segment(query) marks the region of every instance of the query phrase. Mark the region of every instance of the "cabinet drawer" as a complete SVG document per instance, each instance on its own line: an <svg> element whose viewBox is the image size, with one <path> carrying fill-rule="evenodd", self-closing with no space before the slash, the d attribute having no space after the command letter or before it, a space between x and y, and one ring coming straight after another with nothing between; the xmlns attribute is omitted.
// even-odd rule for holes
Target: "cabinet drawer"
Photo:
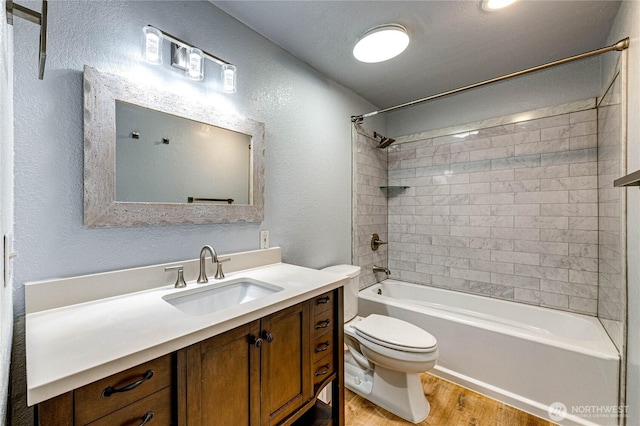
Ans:
<svg viewBox="0 0 640 426"><path fill-rule="evenodd" d="M320 336L312 342L312 364L314 364L318 361L327 356L333 354L334 348L334 340L333 333L327 333L321 336Z"/></svg>
<svg viewBox="0 0 640 426"><path fill-rule="evenodd" d="M333 291L331 291L316 297L312 299L312 315L314 316L320 313L328 310L333 308L334 302L334 295Z"/></svg>
<svg viewBox="0 0 640 426"><path fill-rule="evenodd" d="M171 354L169 354L122 372L75 390L75 418L76 424L86 424L145 397L171 384ZM110 394L110 390L121 390Z"/></svg>
<svg viewBox="0 0 640 426"><path fill-rule="evenodd" d="M317 315L312 318L312 328L311 339L314 340L319 336L331 331L333 331L334 322L333 315L333 308Z"/></svg>
<svg viewBox="0 0 640 426"><path fill-rule="evenodd" d="M88 426L137 426L142 424L152 426L167 426L172 424L171 407L171 388L166 388L149 396L126 407L116 411L89 424Z"/></svg>
<svg viewBox="0 0 640 426"><path fill-rule="evenodd" d="M334 365L334 359L331 353L327 356L326 356L313 364L313 378L314 388L323 383L328 377L332 375L335 370Z"/></svg>

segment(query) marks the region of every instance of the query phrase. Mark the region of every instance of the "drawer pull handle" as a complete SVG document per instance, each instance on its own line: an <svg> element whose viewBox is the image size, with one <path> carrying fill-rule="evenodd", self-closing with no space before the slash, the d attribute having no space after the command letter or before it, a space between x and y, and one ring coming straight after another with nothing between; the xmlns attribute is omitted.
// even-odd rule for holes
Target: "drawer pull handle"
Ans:
<svg viewBox="0 0 640 426"><path fill-rule="evenodd" d="M325 375L326 374L330 371L330 364L328 363L324 366L324 370L314 372L316 377Z"/></svg>
<svg viewBox="0 0 640 426"><path fill-rule="evenodd" d="M330 345L330 342L328 341L325 342L319 345L315 348L315 353L319 353L322 352L327 351Z"/></svg>
<svg viewBox="0 0 640 426"><path fill-rule="evenodd" d="M330 320L328 319L323 321L322 321L316 324L315 327L316 330L326 328L329 326L330 322Z"/></svg>
<svg viewBox="0 0 640 426"><path fill-rule="evenodd" d="M142 421L142 423L138 426L143 426L150 422L153 418L154 416L153 412L148 412L143 416Z"/></svg>
<svg viewBox="0 0 640 426"><path fill-rule="evenodd" d="M104 389L102 393L102 397L110 397L112 394L131 391L139 386L144 382L152 377L154 373L153 370L147 370L144 374L144 376L139 380L121 388L117 389L110 386Z"/></svg>
<svg viewBox="0 0 640 426"><path fill-rule="evenodd" d="M330 297L329 296L325 296L325 297L320 298L315 301L315 304L316 306L326 304L330 301Z"/></svg>

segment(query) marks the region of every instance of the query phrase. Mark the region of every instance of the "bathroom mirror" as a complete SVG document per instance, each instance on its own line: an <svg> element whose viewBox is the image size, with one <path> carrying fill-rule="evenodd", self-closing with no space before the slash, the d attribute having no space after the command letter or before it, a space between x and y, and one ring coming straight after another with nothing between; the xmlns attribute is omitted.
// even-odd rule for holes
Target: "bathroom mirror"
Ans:
<svg viewBox="0 0 640 426"><path fill-rule="evenodd" d="M100 72L90 67L84 66L84 224L89 227L131 226L244 222L261 222L264 216L264 124L223 111L211 105L129 81L121 77Z"/></svg>
<svg viewBox="0 0 640 426"><path fill-rule="evenodd" d="M249 204L251 164L251 136L241 133L116 100L116 201L170 203L203 203Z"/></svg>

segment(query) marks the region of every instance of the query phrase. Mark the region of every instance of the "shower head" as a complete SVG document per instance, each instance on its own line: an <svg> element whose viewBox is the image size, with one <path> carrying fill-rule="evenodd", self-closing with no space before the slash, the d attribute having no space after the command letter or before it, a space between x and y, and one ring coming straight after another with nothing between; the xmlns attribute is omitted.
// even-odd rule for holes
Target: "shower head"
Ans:
<svg viewBox="0 0 640 426"><path fill-rule="evenodd" d="M382 149L387 147L393 143L394 141L395 143L395 139L391 138L383 137L377 146L377 148L378 148Z"/></svg>
<svg viewBox="0 0 640 426"><path fill-rule="evenodd" d="M382 135L376 132L374 132L374 139L380 139L379 144L378 142L377 148L378 148L382 149L387 147L392 144L396 140L394 139L385 137Z"/></svg>

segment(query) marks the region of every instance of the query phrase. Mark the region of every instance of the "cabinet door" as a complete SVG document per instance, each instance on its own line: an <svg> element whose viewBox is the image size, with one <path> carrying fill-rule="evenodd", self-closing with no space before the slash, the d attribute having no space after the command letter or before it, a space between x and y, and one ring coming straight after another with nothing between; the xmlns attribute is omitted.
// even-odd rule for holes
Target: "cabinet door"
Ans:
<svg viewBox="0 0 640 426"><path fill-rule="evenodd" d="M186 419L189 426L219 426L239 425L256 426L260 424L260 348L253 344L253 337L258 337L260 330L259 321L255 321L188 347L186 351Z"/></svg>
<svg viewBox="0 0 640 426"><path fill-rule="evenodd" d="M309 315L309 308L308 303L303 303L278 312L262 319L262 367L261 371L262 379L262 425L275 425L294 412L312 398L313 390L310 382Z"/></svg>

